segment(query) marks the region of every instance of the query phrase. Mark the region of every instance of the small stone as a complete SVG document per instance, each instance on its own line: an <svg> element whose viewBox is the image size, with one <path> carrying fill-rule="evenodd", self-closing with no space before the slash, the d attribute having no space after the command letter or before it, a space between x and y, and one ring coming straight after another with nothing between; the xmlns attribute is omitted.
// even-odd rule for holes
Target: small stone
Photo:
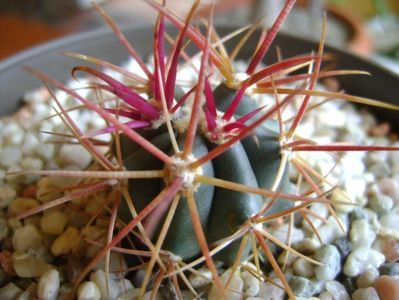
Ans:
<svg viewBox="0 0 399 300"><path fill-rule="evenodd" d="M50 269L51 269L51 265L50 265L45 261L42 258L17 251L15 251L12 256L13 263L15 271L19 277L26 278L38 277L40 276Z"/></svg>
<svg viewBox="0 0 399 300"><path fill-rule="evenodd" d="M318 233L324 245L325 244L330 244L336 239L340 237L344 236L344 231L348 230L347 229L345 224L342 219L333 217L334 216L329 216L327 224L323 224L318 230ZM315 233L313 239L317 239L317 237ZM343 228L340 227L342 226Z"/></svg>
<svg viewBox="0 0 399 300"><path fill-rule="evenodd" d="M133 289L134 289L134 287L131 281L125 278L119 278L121 279L117 282L119 287L120 293L119 297L121 297L121 295L124 295L129 291ZM187 291L190 295L191 295L191 292Z"/></svg>
<svg viewBox="0 0 399 300"><path fill-rule="evenodd" d="M394 201L396 203L398 203L399 197L399 182L394 178L385 177L378 181L378 186L381 192L386 195L390 196Z"/></svg>
<svg viewBox="0 0 399 300"><path fill-rule="evenodd" d="M37 138L33 133L29 132L27 132L24 139L21 149L24 155L30 155L34 153L35 147L37 147L39 143L38 139Z"/></svg>
<svg viewBox="0 0 399 300"><path fill-rule="evenodd" d="M281 282L279 279L274 279L274 284L270 282L261 282L260 285L260 290L257 296L258 297L265 300L283 300L285 296L285 291Z"/></svg>
<svg viewBox="0 0 399 300"><path fill-rule="evenodd" d="M354 208L355 202L353 196L351 196L345 191L341 189L337 188L332 192L331 199L331 201L335 209L340 212L346 213L350 213Z"/></svg>
<svg viewBox="0 0 399 300"><path fill-rule="evenodd" d="M190 284L196 289L201 288L209 284L212 280L212 274L210 270L205 268L201 268L201 269L197 271L199 272L198 274L194 273L191 273L189 277Z"/></svg>
<svg viewBox="0 0 399 300"><path fill-rule="evenodd" d="M378 278L375 283L374 287L376 290L379 296L382 300L395 300L399 299L399 279L384 275Z"/></svg>
<svg viewBox="0 0 399 300"><path fill-rule="evenodd" d="M23 252L27 252L29 249L33 249L38 247L41 243L42 241L42 237L41 235L35 226L31 225L26 225L16 230L12 239L14 248L17 251Z"/></svg>
<svg viewBox="0 0 399 300"><path fill-rule="evenodd" d="M399 230L399 206L382 216L381 217L379 220L380 224L385 227L392 229Z"/></svg>
<svg viewBox="0 0 399 300"><path fill-rule="evenodd" d="M153 297L152 292L153 291L147 291L149 292L145 293L142 300L162 300L164 299L158 291L155 295L155 297Z"/></svg>
<svg viewBox="0 0 399 300"><path fill-rule="evenodd" d="M359 247L350 253L344 265L343 272L348 276L356 276L362 273L366 270L370 268L378 268L385 260L384 255L377 251L366 247Z"/></svg>
<svg viewBox="0 0 399 300"><path fill-rule="evenodd" d="M5 146L1 149L0 158L0 164L4 166L5 167L9 167L17 163L21 160L22 156L22 152L20 148L15 146Z"/></svg>
<svg viewBox="0 0 399 300"><path fill-rule="evenodd" d="M19 296L17 299L18 300L30 300L35 297L37 289L37 283L33 282L34 283L31 283L27 289L21 294Z"/></svg>
<svg viewBox="0 0 399 300"><path fill-rule="evenodd" d="M357 219L366 219L367 217L366 213L365 212L362 208L356 206L350 214L350 218L352 222L353 221Z"/></svg>
<svg viewBox="0 0 399 300"><path fill-rule="evenodd" d="M342 237L337 239L333 242L334 247L335 246L336 246L342 258L346 258L352 250L352 245L349 240L345 237Z"/></svg>
<svg viewBox="0 0 399 300"><path fill-rule="evenodd" d="M59 152L59 158L61 162L62 166L67 166L72 165L77 167L80 169L85 169L90 163L92 159L92 158L89 152L83 147L79 145L68 144L64 144L61 148Z"/></svg>
<svg viewBox="0 0 399 300"><path fill-rule="evenodd" d="M293 270L295 275L307 278L312 278L315 274L314 269L314 265L310 262L307 260L303 258L299 258L294 262L293 266Z"/></svg>
<svg viewBox="0 0 399 300"><path fill-rule="evenodd" d="M286 266L290 266L297 260L297 256L296 256L290 251L284 250L278 257L277 261L281 266L285 265Z"/></svg>
<svg viewBox="0 0 399 300"><path fill-rule="evenodd" d="M247 271L243 271L242 273L241 271L241 278L243 279L244 283L244 293L249 296L255 296L259 293L260 287L260 280L251 273Z"/></svg>
<svg viewBox="0 0 399 300"><path fill-rule="evenodd" d="M14 200L8 207L8 215L12 217L14 217L24 212L36 207L40 204L36 199L19 197Z"/></svg>
<svg viewBox="0 0 399 300"><path fill-rule="evenodd" d="M369 288L361 288L355 291L352 296L352 300L380 300L380 298L378 295L377 291L372 287L367 287Z"/></svg>
<svg viewBox="0 0 399 300"><path fill-rule="evenodd" d="M394 262L399 260L399 244L395 239L391 238L386 238L388 239L384 239L384 242L381 248L382 252L386 258L387 261L390 262Z"/></svg>
<svg viewBox="0 0 399 300"><path fill-rule="evenodd" d="M16 197L16 193L15 189L8 185L2 185L4 186L0 186L0 209L6 208L15 198Z"/></svg>
<svg viewBox="0 0 399 300"><path fill-rule="evenodd" d="M51 251L54 256L57 256L66 255L78 248L79 242L80 236L79 238L80 233L78 229L74 227L70 226L59 236L57 238L53 243L51 247Z"/></svg>
<svg viewBox="0 0 399 300"><path fill-rule="evenodd" d="M306 278L297 276L293 276L290 281L290 285L293 292L296 296L301 297L309 297L313 296L316 292L316 287L313 281L310 280Z"/></svg>
<svg viewBox="0 0 399 300"><path fill-rule="evenodd" d="M18 286L11 282L4 286L0 288L0 299L5 300L14 300L18 298L18 297L22 292L22 291Z"/></svg>
<svg viewBox="0 0 399 300"><path fill-rule="evenodd" d="M339 278L339 282L344 286L349 295L353 294L356 290L357 289L355 277L350 277L344 274L342 274Z"/></svg>
<svg viewBox="0 0 399 300"><path fill-rule="evenodd" d="M334 300L350 300L350 297L344 286L342 284L335 280L331 281L328 281L325 286L325 289L332 295L333 295Z"/></svg>
<svg viewBox="0 0 399 300"><path fill-rule="evenodd" d="M369 204L370 208L378 214L382 214L387 213L391 210L394 204L392 198L386 195L381 194L377 195L373 194L369 199Z"/></svg>
<svg viewBox="0 0 399 300"><path fill-rule="evenodd" d="M90 281L84 281L79 287L77 291L78 300L99 300L101 299L101 295L99 290L97 286L94 282Z"/></svg>
<svg viewBox="0 0 399 300"><path fill-rule="evenodd" d="M3 137L5 144L11 144L9 145L19 146L24 138L25 133L23 129L19 123L17 122L7 122L2 129Z"/></svg>
<svg viewBox="0 0 399 300"><path fill-rule="evenodd" d="M360 247L370 247L374 241L377 235L373 227L370 225L368 221L364 219L359 219L361 220L356 220L352 223L350 233L350 240L352 245L354 249Z"/></svg>
<svg viewBox="0 0 399 300"><path fill-rule="evenodd" d="M303 231L295 227L290 228L289 224L284 224L280 226L275 230L271 230L271 234L279 240L285 243L288 239L290 235L291 238L291 243L294 245L303 240L305 236Z"/></svg>
<svg viewBox="0 0 399 300"><path fill-rule="evenodd" d="M226 299L236 300L240 300L241 299L241 295L244 287L244 283L237 272L236 271L233 275L231 269L227 269L220 277L222 284L226 284L229 279L231 278L229 286L228 285L229 289L224 290L224 295ZM222 292L216 285L212 285L211 291L210 291L208 299L211 300L217 300L222 298Z"/></svg>
<svg viewBox="0 0 399 300"><path fill-rule="evenodd" d="M47 213L45 213L41 219L41 228L44 233L58 235L62 233L68 221L66 214L61 211L55 210L57 211L51 211Z"/></svg>
<svg viewBox="0 0 399 300"><path fill-rule="evenodd" d="M49 160L54 159L55 149L55 145L51 143L46 143L42 141L37 145L37 146L35 149L35 154L45 161Z"/></svg>
<svg viewBox="0 0 399 300"><path fill-rule="evenodd" d="M39 299L48 300L53 300L57 299L60 287L60 276L58 271L54 269L51 269L42 275L39 280L38 285L37 291L37 295Z"/></svg>
<svg viewBox="0 0 399 300"><path fill-rule="evenodd" d="M23 227L23 225L21 221L15 218L9 218L8 220L7 218L7 223L12 232L14 232L18 229Z"/></svg>
<svg viewBox="0 0 399 300"><path fill-rule="evenodd" d="M399 263L383 263L379 268L379 273L382 275L395 276L399 275Z"/></svg>
<svg viewBox="0 0 399 300"><path fill-rule="evenodd" d="M317 250L315 254L314 259L322 263L322 266L318 265L315 266L315 275L318 280L331 280L335 278L341 270L341 258L339 253L336 247L332 245L327 245Z"/></svg>
<svg viewBox="0 0 399 300"><path fill-rule="evenodd" d="M41 159L28 157L27 158L23 158L20 163L20 166L25 170L42 170L43 168L43 163Z"/></svg>
<svg viewBox="0 0 399 300"><path fill-rule="evenodd" d="M311 205L310 210L316 214L316 216L309 214L307 218L308 220L303 219L302 224L303 228L307 229L306 230L311 232L313 230L312 227L313 225L315 228L319 228L323 223L323 218L327 220L329 213L327 205L324 203L315 203ZM308 223L311 222L312 226Z"/></svg>
<svg viewBox="0 0 399 300"><path fill-rule="evenodd" d="M322 300L334 300L334 298L331 294L330 292L326 291L322 292L319 296L319 299Z"/></svg>
<svg viewBox="0 0 399 300"><path fill-rule="evenodd" d="M307 255L314 254L316 250L320 248L321 244L320 243L317 239L316 237L312 238L308 237L305 237L302 241L302 242L297 245L296 249L302 253Z"/></svg>
<svg viewBox="0 0 399 300"><path fill-rule="evenodd" d="M119 287L113 276L109 275L108 278L108 284L107 281L107 277L104 271L100 269L96 271L91 273L90 277L90 281L94 282L98 288L100 292L101 296L101 299L114 299L119 295L120 291Z"/></svg>
<svg viewBox="0 0 399 300"><path fill-rule="evenodd" d="M356 281L358 288L366 288L374 285L375 282L379 276L379 272L376 268L372 268L365 271L361 274L358 277Z"/></svg>

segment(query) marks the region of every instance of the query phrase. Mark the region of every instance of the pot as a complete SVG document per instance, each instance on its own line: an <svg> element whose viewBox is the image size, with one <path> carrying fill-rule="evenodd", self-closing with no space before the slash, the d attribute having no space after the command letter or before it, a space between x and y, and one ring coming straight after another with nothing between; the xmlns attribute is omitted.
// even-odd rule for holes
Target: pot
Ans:
<svg viewBox="0 0 399 300"><path fill-rule="evenodd" d="M77 61L69 57L63 56L62 51L71 51L86 54L104 59L114 63L120 63L127 59L128 53L119 43L117 39L110 30L106 29L92 31L68 36L24 51L6 60L0 62L0 100L1 106L0 115L7 115L16 110L23 95L27 92L40 86L41 82L23 70L23 66L28 66L45 72L51 76L60 80L65 80L70 77L70 69L77 64L82 64L82 61ZM368 71L372 76L343 76L338 78L341 87L348 93L380 100L392 103L399 103L399 91L397 87L399 83L399 76L368 60L338 49L327 47L326 51L334 54L336 69L352 69ZM299 54L308 53L312 50L317 49L317 44L307 40L285 34L279 34L271 48L279 47L284 57L288 57ZM148 27L126 26L123 30L129 40L134 41L140 40L135 45L139 53L149 53L153 42L147 37L152 36L152 30ZM396 121L396 112L372 108L378 117L390 122L399 129L399 125ZM241 58L248 57L252 52L252 44L257 40L254 36L241 51ZM276 62L275 51L270 51L266 56L266 63ZM221 35L233 31L234 27L222 26L218 29Z"/></svg>

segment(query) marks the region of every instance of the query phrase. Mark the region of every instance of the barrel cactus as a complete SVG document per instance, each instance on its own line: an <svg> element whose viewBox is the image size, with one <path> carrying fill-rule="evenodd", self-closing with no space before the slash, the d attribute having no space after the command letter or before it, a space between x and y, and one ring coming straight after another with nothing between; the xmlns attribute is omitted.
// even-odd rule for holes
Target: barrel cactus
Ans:
<svg viewBox="0 0 399 300"><path fill-rule="evenodd" d="M317 178L324 177L295 158L295 152L302 151L398 150L387 147L332 145L320 145L297 136L295 132L307 109L313 95L337 98L393 109L398 107L373 100L339 93L315 90L318 78L329 76L362 73L357 71L322 71L324 29L317 53L285 59L268 66L260 66L263 59L295 0L288 0L271 29L261 35L251 60L243 73L236 72L232 60L255 27L250 27L230 56L217 35L210 17L205 34L191 24L198 2L196 1L184 21L162 5L146 0L159 14L154 31L153 64L150 69L108 16L98 8L142 70L137 74L90 56L73 53L68 55L111 69L125 79L117 79L103 71L87 66L73 68L72 75L85 74L97 79L90 86L97 91L106 91L112 100L111 105L93 101L39 71L31 70L49 86L54 86L81 102L85 108L94 111L110 125L95 133L82 133L69 116L69 112L59 104L59 114L72 130L75 137L93 156L93 165L86 171L31 171L36 174L80 177L86 190L79 189L68 196L24 212L19 219L71 200L105 191L104 210L97 212L95 216L106 216L110 221L108 239L77 279L77 283L81 283L99 261L109 256L110 251L119 251L135 259L129 259L134 269L142 267L145 271L141 295L145 292L152 279L155 290L161 281L186 270L193 270L204 261L212 274L212 282L221 289L225 288L216 265L216 260L226 267L237 268L241 263L252 259L256 268L254 275L263 278L260 259L267 260L280 278L290 298L295 298L267 242L272 241L285 250L302 255L267 233L268 224L281 222L316 202L324 203L334 216L334 211L328 198L329 192ZM196 46L201 55L199 67L192 66L198 73L194 83L178 83L178 69L187 70L193 62L185 51L185 38ZM296 192L289 180L289 171L293 168L297 169L310 187L305 193ZM179 29L176 38L172 40L169 54L164 50L167 37L165 25L167 19ZM94 143L96 135L111 134L107 153L100 152ZM283 121L281 112L289 106L298 109L289 122ZM270 94L272 101L265 104L259 100L261 94ZM307 69L302 75L291 72Z"/></svg>

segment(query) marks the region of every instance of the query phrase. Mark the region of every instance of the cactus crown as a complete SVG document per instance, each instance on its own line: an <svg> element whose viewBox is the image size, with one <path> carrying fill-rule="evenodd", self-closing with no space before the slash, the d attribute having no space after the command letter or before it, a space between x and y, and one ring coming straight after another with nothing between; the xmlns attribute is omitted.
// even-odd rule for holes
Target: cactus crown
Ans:
<svg viewBox="0 0 399 300"><path fill-rule="evenodd" d="M18 217L23 218L68 201L105 191L103 207L92 216L88 225L99 216L109 219L108 239L82 272L77 281L81 282L99 261L114 251L133 256L132 265L134 269L141 268L145 270L141 295L150 285L155 291L163 280L171 280L178 291L177 275L184 280L187 272L192 272L204 262L212 273L212 282L223 291L230 284L222 281L216 265L216 260L235 270L248 261L254 262L249 271L261 280L265 277L262 261L268 261L279 277L289 297L295 298L274 256L268 241L299 256L303 256L283 241L278 240L268 233L268 227L287 222L292 225L293 215L304 211L311 203L320 202L327 206L331 214L336 216L327 196L334 188L324 183L323 176L295 156L298 151L316 151L398 150L390 147L365 147L350 145L320 145L296 135L297 128L307 111L312 109L312 96L336 98L394 109L398 107L373 100L340 93L315 90L318 78L365 72L351 71L322 71L321 66L323 58L324 28L317 53L283 59L271 65L260 66L279 28L296 1L288 0L273 26L262 34L245 71L236 73L233 60L256 26L248 27L233 52L228 53L212 24L212 13L206 26L205 35L191 23L199 3L197 0L184 20L168 10L165 3L159 4L151 0L144 0L159 13L155 26L153 45L153 69L151 70L104 11L97 7L141 69L141 74L134 73L96 58L74 53L68 55L106 67L120 74L125 80L119 80L93 67L76 66L71 73L83 72L97 79L90 87L111 96L107 104L89 100L74 90L38 71L32 70L46 85L61 89L103 118L109 125L100 131L89 133L81 132L49 88L50 92L59 106L59 114L72 130L75 137L93 156L93 165L84 171L31 171L36 174L81 177L81 186L70 187L77 192L25 212ZM289 181L288 172L291 167L297 169L309 187L305 192L297 193ZM105 154L96 148L96 136L110 133L112 140ZM178 80L178 72L191 68L197 72L195 83ZM185 52L186 39L199 49L200 64ZM179 29L176 38L171 38L164 29L167 20ZM288 119L284 119L283 111L295 107L296 113ZM259 104L258 97L265 94L271 94L269 103ZM167 42L171 44L169 54L164 50ZM316 264L312 258L304 258Z"/></svg>

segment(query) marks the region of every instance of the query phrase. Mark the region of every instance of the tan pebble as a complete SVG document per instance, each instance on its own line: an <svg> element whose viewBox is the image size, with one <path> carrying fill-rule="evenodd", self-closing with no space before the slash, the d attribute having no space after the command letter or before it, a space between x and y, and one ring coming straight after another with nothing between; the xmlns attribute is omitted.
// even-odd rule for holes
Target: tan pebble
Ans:
<svg viewBox="0 0 399 300"><path fill-rule="evenodd" d="M52 268L50 265L41 258L24 253L23 252L15 251L12 256L13 262L14 267L16 272L19 277L26 278L39 277L47 271Z"/></svg>
<svg viewBox="0 0 399 300"><path fill-rule="evenodd" d="M36 199L37 199L42 202L46 202L57 199L57 198L62 197L63 193L58 191L57 191L56 187L53 183L54 180L53 177L43 177L37 182Z"/></svg>
<svg viewBox="0 0 399 300"><path fill-rule="evenodd" d="M79 237L80 233L78 229L74 227L70 226L54 241L51 247L51 251L54 256L59 256L68 254L76 250L79 244Z"/></svg>
<svg viewBox="0 0 399 300"><path fill-rule="evenodd" d="M8 215L13 217L18 215L28 210L38 206L39 206L40 203L36 200L37 199L20 197L16 199L8 206Z"/></svg>
<svg viewBox="0 0 399 300"><path fill-rule="evenodd" d="M61 211L51 211L53 212L46 213L41 219L41 228L44 233L59 235L63 232L66 225L68 221L66 214Z"/></svg>
<svg viewBox="0 0 399 300"><path fill-rule="evenodd" d="M69 208L65 208L63 211L67 216L69 225L72 226L79 228L85 227L90 219L91 218L87 215L83 215L81 212L74 209Z"/></svg>
<svg viewBox="0 0 399 300"><path fill-rule="evenodd" d="M380 300L380 298L378 295L376 290L372 287L367 287L369 288L361 288L355 291L352 295L352 300Z"/></svg>
<svg viewBox="0 0 399 300"><path fill-rule="evenodd" d="M106 233L106 229L97 227L98 226L89 226L82 229L82 235L88 238L89 240L93 240L98 242L102 244L106 243L106 238L107 240ZM95 245L91 244L93 245L89 245L85 254L88 258L94 257L102 247L98 245Z"/></svg>
<svg viewBox="0 0 399 300"><path fill-rule="evenodd" d="M28 217L23 220L24 221L24 225L32 225L38 228L40 228L41 216L37 215L33 215L33 216Z"/></svg>
<svg viewBox="0 0 399 300"><path fill-rule="evenodd" d="M87 226L82 229L82 235L90 239L95 240L106 234L106 229L95 226Z"/></svg>
<svg viewBox="0 0 399 300"><path fill-rule="evenodd" d="M23 252L26 252L27 250L36 248L40 245L42 241L42 237L40 233L35 226L31 225L26 225L16 230L13 237L13 245L15 250Z"/></svg>
<svg viewBox="0 0 399 300"><path fill-rule="evenodd" d="M366 288L374 285L375 282L379 276L379 272L378 269L374 268L371 268L360 274L356 280L356 284L358 288Z"/></svg>
<svg viewBox="0 0 399 300"><path fill-rule="evenodd" d="M23 227L23 225L21 221L15 218L9 218L7 221L8 226L10 227L13 232L14 232L19 228Z"/></svg>
<svg viewBox="0 0 399 300"><path fill-rule="evenodd" d="M398 300L399 298L399 279L384 275L379 277L376 281L373 287L377 290L378 294L382 300Z"/></svg>

